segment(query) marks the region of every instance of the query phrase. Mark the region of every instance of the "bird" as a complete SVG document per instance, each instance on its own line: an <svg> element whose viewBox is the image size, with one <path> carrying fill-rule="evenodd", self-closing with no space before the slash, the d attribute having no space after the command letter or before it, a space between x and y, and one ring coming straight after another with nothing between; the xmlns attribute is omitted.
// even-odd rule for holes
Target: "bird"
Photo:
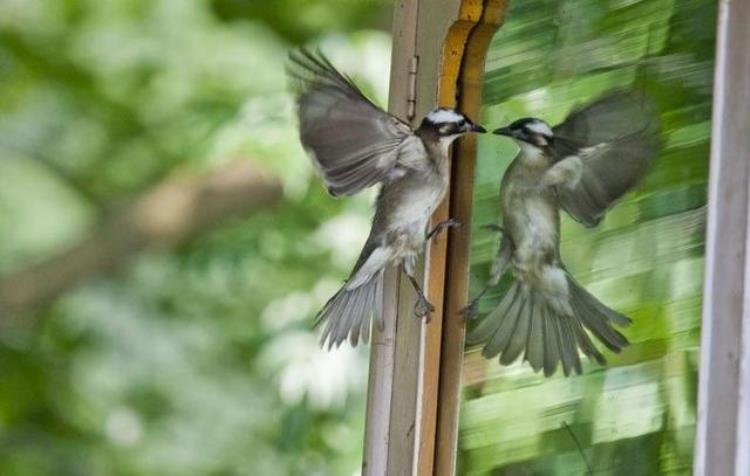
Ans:
<svg viewBox="0 0 750 476"><path fill-rule="evenodd" d="M485 129L457 110L438 106L427 114L416 129L380 108L361 91L350 77L338 71L322 52L300 49L290 52L287 71L294 83L301 144L322 176L329 193L335 197L353 195L369 187L379 184L371 230L352 271L342 286L326 303L315 318L315 326L322 326L321 346L338 347L348 339L352 346L369 340L372 316L381 330L385 325L382 311L384 271L388 265L401 265L417 295L414 311L416 316L427 319L434 309L415 278L415 262L426 241L447 228L460 225L456 220L444 220L427 233L430 217L446 194L449 178L449 147L454 140L467 133L485 133Z"/></svg>
<svg viewBox="0 0 750 476"><path fill-rule="evenodd" d="M600 365L606 365L606 359L593 343L589 333L612 351L618 352L629 344L628 339L613 326L628 326L631 318L606 306L575 281L566 268L560 256L560 209L588 228L600 223L607 211L642 178L659 149L659 123L653 104L642 91L610 90L587 105L570 113L562 123L552 127L542 119L530 117L515 120L507 126L494 130L493 134L511 138L519 146L519 152L505 172L500 185L501 225L490 226L502 232L498 251L493 260L488 283L463 311L467 319L476 318L479 299L489 288L497 285L507 270L512 273L512 282L497 306L486 315L467 336L469 345L483 344L482 355L489 359L499 355L499 362L506 366L522 355L536 373L543 369L545 377L554 374L560 362L565 376L582 373L579 351Z"/></svg>

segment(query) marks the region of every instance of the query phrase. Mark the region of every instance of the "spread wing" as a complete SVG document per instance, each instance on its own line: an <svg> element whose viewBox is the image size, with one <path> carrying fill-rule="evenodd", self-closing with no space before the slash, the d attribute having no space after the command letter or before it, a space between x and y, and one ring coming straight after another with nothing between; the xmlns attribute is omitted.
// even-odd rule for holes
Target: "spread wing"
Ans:
<svg viewBox="0 0 750 476"><path fill-rule="evenodd" d="M599 223L607 210L639 181L659 149L659 131L658 118L651 103L640 93L616 92L606 95L589 105L570 114L563 123L553 128L554 138L553 149L559 161L547 173L545 180L555 188L562 208L575 219L588 226L594 226Z"/></svg>
<svg viewBox="0 0 750 476"><path fill-rule="evenodd" d="M351 195L398 174L398 166L405 166L424 155L424 147L408 125L384 111L367 98L351 79L335 69L323 54L300 50L290 54L289 75L298 82L297 100L301 142L317 167L322 173L330 193L334 195Z"/></svg>

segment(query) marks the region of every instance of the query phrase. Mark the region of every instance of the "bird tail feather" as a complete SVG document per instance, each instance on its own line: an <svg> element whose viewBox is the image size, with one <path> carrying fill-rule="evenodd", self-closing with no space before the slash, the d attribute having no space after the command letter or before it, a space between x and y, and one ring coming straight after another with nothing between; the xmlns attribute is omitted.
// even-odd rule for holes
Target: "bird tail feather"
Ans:
<svg viewBox="0 0 750 476"><path fill-rule="evenodd" d="M348 338L354 348L360 341L366 343L369 339L371 315L375 317L378 326L382 331L384 324L382 309L383 297L383 271L381 270L373 275L364 283L352 289L348 289L346 284L326 303L316 317L314 326L324 325L320 342L321 346L330 349L334 347L338 347Z"/></svg>
<svg viewBox="0 0 750 476"><path fill-rule="evenodd" d="M582 373L579 351L602 366L606 363L605 358L593 344L587 331L591 333L608 348L617 353L628 344L627 338L613 328L612 324L624 326L630 323L629 318L607 307L575 282L573 278L566 274L568 286L568 306L559 306L549 294L515 280L499 304L468 336L468 344L485 344L482 353L484 357L491 358L500 355L499 362L504 365L512 363L524 352L524 360L528 361L535 372L543 369L545 376L553 375L560 361L565 376L570 375L573 371L578 374ZM566 308L573 312L564 312Z"/></svg>

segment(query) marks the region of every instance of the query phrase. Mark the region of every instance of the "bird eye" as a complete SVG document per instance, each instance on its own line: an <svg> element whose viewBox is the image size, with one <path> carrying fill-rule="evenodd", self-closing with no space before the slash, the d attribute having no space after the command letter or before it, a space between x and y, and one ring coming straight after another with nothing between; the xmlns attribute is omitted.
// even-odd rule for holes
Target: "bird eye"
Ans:
<svg viewBox="0 0 750 476"><path fill-rule="evenodd" d="M456 124L460 127L463 127L466 123L467 122L463 119L462 119Z"/></svg>

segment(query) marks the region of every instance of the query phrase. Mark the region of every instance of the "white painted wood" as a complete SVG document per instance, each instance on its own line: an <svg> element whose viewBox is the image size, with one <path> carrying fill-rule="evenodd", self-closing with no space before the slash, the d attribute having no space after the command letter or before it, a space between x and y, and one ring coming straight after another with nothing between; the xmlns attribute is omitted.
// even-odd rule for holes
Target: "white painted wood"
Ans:
<svg viewBox="0 0 750 476"><path fill-rule="evenodd" d="M368 476L387 475L388 448L389 444L389 417L391 410L393 391L392 385L395 359L395 311L390 310L396 306L384 306L385 320L385 329L381 331L375 330L371 342L371 350L365 437L362 468L362 474ZM397 289L393 286L384 287L384 300L386 304L393 303L397 300ZM387 276L390 280L397 281L397 269L388 269Z"/></svg>
<svg viewBox="0 0 750 476"><path fill-rule="evenodd" d="M743 312L741 324L742 328L740 368L738 390L738 411L736 436L737 440L735 452L736 456L736 464L735 475L740 476L750 475L750 216L746 216L745 261ZM750 191L748 191L748 200L750 200Z"/></svg>
<svg viewBox="0 0 750 476"><path fill-rule="evenodd" d="M750 207L748 201L750 197L750 55L747 50L750 43L750 2L743 0L722 0L719 5L710 173L705 276L698 406L694 471L695 475L750 475L750 309Z"/></svg>
<svg viewBox="0 0 750 476"><path fill-rule="evenodd" d="M398 269L389 267L384 278L384 303L383 307L385 328L382 332L374 327L371 342L367 407L362 468L362 474L368 476L384 476L388 474L389 449L391 445L391 429L390 420L396 395L393 384L396 370L396 322L398 310L400 274ZM409 68L415 53L416 33L417 3L404 0L394 2L393 27L393 43L390 80L389 112L406 120L410 109L409 92L411 80Z"/></svg>

